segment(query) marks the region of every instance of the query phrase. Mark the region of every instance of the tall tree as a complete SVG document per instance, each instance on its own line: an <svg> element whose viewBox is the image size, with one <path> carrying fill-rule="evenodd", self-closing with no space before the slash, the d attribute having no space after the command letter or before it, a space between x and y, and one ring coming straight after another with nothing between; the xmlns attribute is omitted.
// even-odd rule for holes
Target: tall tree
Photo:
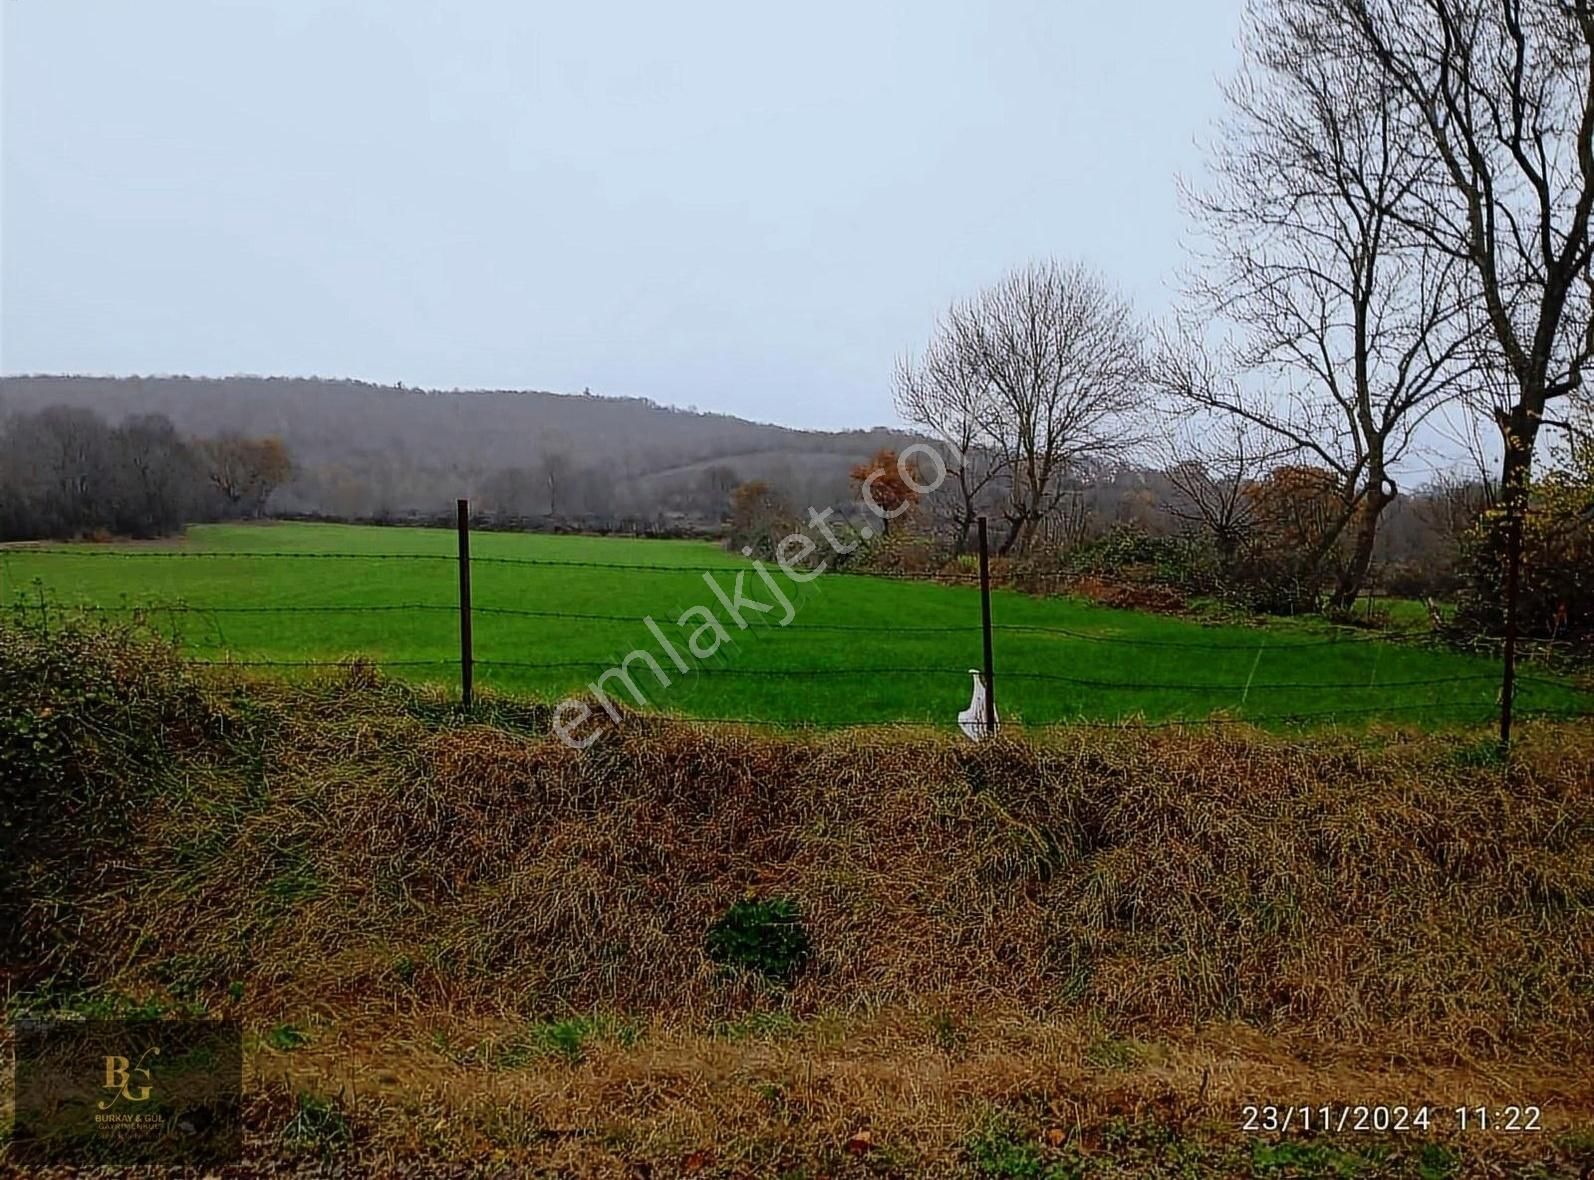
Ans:
<svg viewBox="0 0 1594 1180"><path fill-rule="evenodd" d="M117 463L117 507L115 529L141 537L154 537L180 530L195 506L199 481L193 450L164 414L143 414L128 418L111 435Z"/></svg>
<svg viewBox="0 0 1594 1180"><path fill-rule="evenodd" d="M1082 265L1047 260L1020 268L968 301L951 307L940 330L959 355L958 363L977 376L981 392L973 407L973 419L984 442L998 453L1010 488L1004 514L1008 528L998 552L1022 548L1068 493L1064 480L1069 468L1091 458L1118 453L1133 440L1132 423L1142 406L1143 361L1138 328L1129 302L1102 277Z"/></svg>
<svg viewBox="0 0 1594 1180"><path fill-rule="evenodd" d="M1363 56L1403 98L1401 133L1420 141L1434 162L1421 183L1392 196L1391 209L1437 254L1463 263L1492 339L1492 352L1511 379L1491 409L1505 442L1501 485L1507 503L1526 486L1538 434L1551 403L1579 389L1594 351L1594 241L1589 237L1594 206L1594 3L1589 0L1312 0L1337 21L1346 45Z"/></svg>
<svg viewBox="0 0 1594 1180"><path fill-rule="evenodd" d="M1199 314L1238 329L1216 366L1203 364L1185 340L1164 349L1162 384L1180 399L1253 422L1308 461L1335 473L1340 512L1320 531L1321 559L1351 530L1350 558L1340 565L1331 601L1343 607L1354 601L1371 564L1380 518L1399 493L1392 471L1428 415L1461 392L1470 367L1469 326L1455 258L1427 250L1391 209L1401 194L1422 181L1429 162L1423 147L1401 132L1400 96L1394 84L1363 58L1339 51L1330 25L1297 0L1253 0L1246 13L1243 70L1226 89L1229 112L1211 154L1209 183L1186 194L1208 246L1189 288ZM1186 323L1186 339L1202 335Z"/></svg>
<svg viewBox="0 0 1594 1180"><path fill-rule="evenodd" d="M1500 489L1507 569L1505 593L1506 682L1502 694L1502 737L1509 737L1521 545L1539 430L1552 420L1554 403L1581 388L1594 350L1594 240L1594 0L1298 0L1302 7L1334 29L1339 50L1365 60L1402 98L1400 133L1421 144L1433 161L1419 182L1394 195L1389 207L1436 255L1461 263L1488 334L1487 356L1506 379L1484 383L1483 392L1503 442Z"/></svg>
<svg viewBox="0 0 1594 1180"><path fill-rule="evenodd" d="M547 444L538 461L537 469L544 488L548 515L558 515L562 504L568 509L569 484L574 470L574 464L569 454L568 442L556 438Z"/></svg>
<svg viewBox="0 0 1594 1180"><path fill-rule="evenodd" d="M970 534L989 489L999 481L1005 469L999 452L989 446L981 428L981 412L988 386L977 359L958 346L955 337L944 322L938 325L922 357L907 356L898 361L895 377L895 406L904 420L927 429L942 445L940 453L951 483L947 493L932 498L934 505L946 504L955 553L961 555L968 549Z"/></svg>

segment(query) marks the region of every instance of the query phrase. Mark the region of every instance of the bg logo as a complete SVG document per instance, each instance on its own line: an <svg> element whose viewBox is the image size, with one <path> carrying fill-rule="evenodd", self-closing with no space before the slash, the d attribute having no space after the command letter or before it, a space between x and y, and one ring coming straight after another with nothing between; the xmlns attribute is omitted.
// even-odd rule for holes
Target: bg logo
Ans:
<svg viewBox="0 0 1594 1180"><path fill-rule="evenodd" d="M100 1100L97 1105L102 1110L108 1110L123 1098L132 1104L149 1100L152 1088L150 1084L132 1086L132 1077L137 1074L147 1083L151 1081L150 1071L143 1064L147 1057L160 1054L160 1046L152 1046L141 1055L137 1063L130 1067L128 1058L119 1056L104 1056L105 1080L103 1088L114 1093L110 1100Z"/></svg>

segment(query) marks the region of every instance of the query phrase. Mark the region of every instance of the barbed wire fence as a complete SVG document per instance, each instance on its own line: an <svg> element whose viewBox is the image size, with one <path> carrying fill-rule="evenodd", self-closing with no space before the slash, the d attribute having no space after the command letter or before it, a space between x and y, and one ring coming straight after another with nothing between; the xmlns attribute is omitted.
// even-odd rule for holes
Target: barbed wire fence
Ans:
<svg viewBox="0 0 1594 1180"><path fill-rule="evenodd" d="M643 624L646 615L476 604L472 600L471 567L531 567L647 574L725 574L751 571L753 564L658 565L630 562L471 555L468 502L459 501L456 553L302 551L302 550L97 549L78 546L32 545L16 550L0 546L0 602L7 602L5 558L10 553L133 561L323 561L426 563L457 567L458 591L454 602L239 604L195 605L185 601L55 606L41 593L35 604L48 631L51 610L99 615L165 616L172 620L171 639L188 638L174 620L184 617L417 614L457 615L460 655L452 658L359 658L363 666L409 670L451 670L457 678L462 708L469 712L474 703L474 671L487 668L532 674L600 670L616 666L617 660L476 658L473 616L550 621ZM1358 693L1498 682L1495 671L1380 681L1132 680L1015 668L995 669L992 637L998 634L1051 636L1091 644L1157 648L1195 655L1206 652L1259 652L1269 638L1274 653L1354 644L1429 642L1429 636L1338 628L1329 634L1279 643L1274 636L1255 642L1111 635L1051 624L993 620L983 544L979 573L935 577L934 582L980 589L980 619L965 626L804 622L800 629L812 633L981 637L986 729L996 729L995 689L998 681L1062 684L1092 691L1250 693L1296 692ZM1024 728L1152 729L1235 724L1328 722L1348 718L1442 712L1458 723L1482 723L1498 715L1499 701L1383 701L1372 705L1147 719L1135 716L1112 720L1085 716L1022 726ZM701 666L693 674L729 678L967 677L970 670L916 663L765 667ZM640 715L692 724L743 724L778 729L845 729L855 727L932 727L936 722L912 718L800 720L662 713ZM189 657L187 663L206 668L331 669L349 667L351 658ZM1519 674L1517 682L1555 688L1580 701L1577 708L1516 709L1517 715L1560 720L1594 717L1594 691L1560 678ZM869 575L923 583L925 578L904 574ZM33 609L24 599L11 600L11 608ZM777 623L754 624L753 630L776 629Z"/></svg>

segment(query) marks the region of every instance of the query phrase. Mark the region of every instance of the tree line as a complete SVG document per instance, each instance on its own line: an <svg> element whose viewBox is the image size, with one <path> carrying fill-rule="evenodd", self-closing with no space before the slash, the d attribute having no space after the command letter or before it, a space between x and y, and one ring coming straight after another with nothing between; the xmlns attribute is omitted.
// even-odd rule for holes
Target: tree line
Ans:
<svg viewBox="0 0 1594 1180"><path fill-rule="evenodd" d="M113 426L93 410L57 405L33 412L14 414L0 424L0 541L103 535L150 538L177 532L190 521L259 517L274 490L292 474L292 461L280 439L226 434L208 438L185 438L163 414L134 415Z"/></svg>
<svg viewBox="0 0 1594 1180"><path fill-rule="evenodd" d="M462 495L486 511L554 527L614 527L675 522L698 529L721 520L729 482L760 478L779 484L807 503L844 503L847 465L885 445L903 446L913 437L899 428L829 432L800 430L657 405L645 399L532 391L428 390L317 378L0 376L0 407L9 412L33 412L55 404L92 408L114 422L146 413L163 413L184 436L280 437L293 458L294 473L271 497L274 514L370 521L416 521L448 509Z"/></svg>

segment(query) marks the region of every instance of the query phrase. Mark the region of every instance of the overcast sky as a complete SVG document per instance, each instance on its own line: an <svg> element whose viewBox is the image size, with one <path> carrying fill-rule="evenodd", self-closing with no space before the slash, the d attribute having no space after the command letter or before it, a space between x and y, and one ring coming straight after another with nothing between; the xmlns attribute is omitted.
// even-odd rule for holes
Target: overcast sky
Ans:
<svg viewBox="0 0 1594 1180"><path fill-rule="evenodd" d="M3 0L3 204L0 208L0 372L338 375L437 387L509 387L635 395L802 426L838 427L889 422L892 358L922 341L939 309L1032 256L1082 257L1121 284L1147 315L1168 305L1184 232L1174 179L1199 169L1198 141L1219 111L1218 84L1234 67L1240 0L916 0L912 3L548 3L522 0Z"/></svg>

